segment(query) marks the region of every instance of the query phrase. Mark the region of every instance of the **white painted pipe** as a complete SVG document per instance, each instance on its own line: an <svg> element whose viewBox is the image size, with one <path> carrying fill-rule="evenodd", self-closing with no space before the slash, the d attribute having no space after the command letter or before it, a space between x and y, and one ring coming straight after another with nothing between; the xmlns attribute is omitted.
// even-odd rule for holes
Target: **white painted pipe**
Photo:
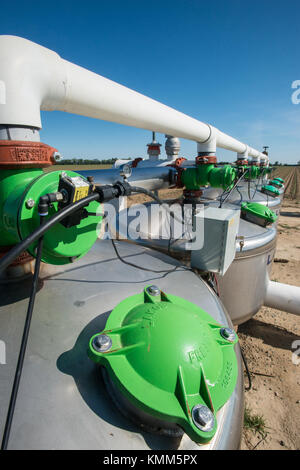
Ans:
<svg viewBox="0 0 300 470"><path fill-rule="evenodd" d="M297 315L300 315L300 287L284 284L272 281L269 281L267 285L266 294L264 305L273 308L287 312Z"/></svg>
<svg viewBox="0 0 300 470"><path fill-rule="evenodd" d="M249 156L261 156L260 152L208 125L125 87L63 59L59 55L52 51L25 39L13 36L0 36L0 124L28 126L41 128L40 110L59 110L154 131L203 143L211 140L212 136L216 139L216 146L240 153L245 152L247 148Z"/></svg>

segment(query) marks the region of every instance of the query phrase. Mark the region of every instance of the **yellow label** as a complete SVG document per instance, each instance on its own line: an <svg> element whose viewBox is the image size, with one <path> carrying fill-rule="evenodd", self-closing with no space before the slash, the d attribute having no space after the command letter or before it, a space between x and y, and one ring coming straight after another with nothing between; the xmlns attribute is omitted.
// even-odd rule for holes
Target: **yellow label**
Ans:
<svg viewBox="0 0 300 470"><path fill-rule="evenodd" d="M73 202L75 202L80 200L88 196L89 190L89 186L87 185L88 186L83 186L75 188L75 190Z"/></svg>

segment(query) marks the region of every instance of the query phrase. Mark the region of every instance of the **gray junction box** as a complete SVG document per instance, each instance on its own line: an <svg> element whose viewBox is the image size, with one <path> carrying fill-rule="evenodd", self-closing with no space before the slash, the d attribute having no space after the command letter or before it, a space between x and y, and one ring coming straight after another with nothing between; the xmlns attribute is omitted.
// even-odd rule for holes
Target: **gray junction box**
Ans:
<svg viewBox="0 0 300 470"><path fill-rule="evenodd" d="M203 246L199 249L191 249L191 266L200 270L219 273L220 275L224 275L234 259L236 252L236 240L238 232L240 216L240 210L236 210L210 207L205 207L203 211L195 215L196 219L196 227L205 228L202 234L203 240Z"/></svg>

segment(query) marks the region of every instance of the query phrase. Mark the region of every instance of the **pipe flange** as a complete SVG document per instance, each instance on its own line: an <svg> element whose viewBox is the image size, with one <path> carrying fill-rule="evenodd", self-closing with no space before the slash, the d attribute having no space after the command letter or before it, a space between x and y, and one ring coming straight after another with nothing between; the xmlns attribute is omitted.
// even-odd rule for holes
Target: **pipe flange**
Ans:
<svg viewBox="0 0 300 470"><path fill-rule="evenodd" d="M0 168L7 169L41 168L53 165L55 162L55 156L58 153L56 149L46 144L38 142L22 141L10 141L2 140L0 143Z"/></svg>
<svg viewBox="0 0 300 470"><path fill-rule="evenodd" d="M197 156L195 160L196 165L211 164L216 164L217 162L217 157L214 155L200 155L202 156Z"/></svg>
<svg viewBox="0 0 300 470"><path fill-rule="evenodd" d="M186 189L183 191L184 199L189 200L193 200L199 198L203 195L203 191L201 190L186 190Z"/></svg>
<svg viewBox="0 0 300 470"><path fill-rule="evenodd" d="M139 157L140 158L135 158L132 163L131 166L132 168L136 168L141 160L142 162L143 160L143 158Z"/></svg>
<svg viewBox="0 0 300 470"><path fill-rule="evenodd" d="M10 266L17 266L22 265L29 262L33 261L34 259L28 252L24 251L12 262ZM9 247L1 247L0 255L0 259L3 257L11 250L12 246L7 246Z"/></svg>
<svg viewBox="0 0 300 470"><path fill-rule="evenodd" d="M237 159L239 160L236 160L235 164L239 166L244 165L248 165L248 161L247 159L241 160Z"/></svg>

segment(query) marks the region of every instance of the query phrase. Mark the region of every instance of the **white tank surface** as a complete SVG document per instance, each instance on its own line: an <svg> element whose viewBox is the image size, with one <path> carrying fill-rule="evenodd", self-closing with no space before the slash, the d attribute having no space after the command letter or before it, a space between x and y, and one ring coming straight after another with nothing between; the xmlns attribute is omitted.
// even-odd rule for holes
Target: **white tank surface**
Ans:
<svg viewBox="0 0 300 470"><path fill-rule="evenodd" d="M135 449L177 449L199 451L203 449L237 449L241 438L243 409L243 384L239 348L235 346L239 367L238 382L230 398L217 414L218 429L210 443L202 446L196 444L185 435L178 437L166 437L143 431L122 415L108 395L98 366L87 357L88 341L94 333L102 330L111 311L122 299L141 292L145 286L154 283L165 292L183 297L206 310L216 321L225 326L231 326L230 319L218 298L202 279L173 259L149 249L122 242L116 244L124 260L155 270L172 271L158 274L129 266L118 260L110 240L97 242L87 255L73 264L57 267L45 265L39 286L25 361L9 443L9 449ZM5 415L8 405L32 279L20 282L16 280L8 282L1 281L1 337L6 339L7 364L0 369L0 429L3 433Z"/></svg>

